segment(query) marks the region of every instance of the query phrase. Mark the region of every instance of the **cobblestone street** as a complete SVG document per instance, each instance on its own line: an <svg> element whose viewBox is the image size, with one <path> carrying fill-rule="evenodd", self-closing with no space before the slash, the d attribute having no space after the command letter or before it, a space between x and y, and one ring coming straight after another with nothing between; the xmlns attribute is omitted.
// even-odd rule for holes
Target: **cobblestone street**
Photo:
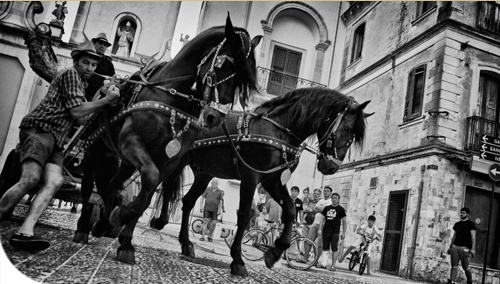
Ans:
<svg viewBox="0 0 500 284"><path fill-rule="evenodd" d="M180 247L176 237L180 226L176 224L170 224L160 232L150 230L143 222L137 226L133 240L136 250L136 265L123 264L115 260L116 249L119 245L117 239L90 237L88 245L76 244L72 240L78 214L73 214L66 211L51 208L44 213L40 224L35 229L35 233L50 240L52 246L44 251L34 254L15 250L8 244L8 239L20 225L21 218L17 218L4 222L0 226L3 250L14 266L26 276L39 282L50 283L340 283L367 283L376 284L417 283L381 273L375 273L371 276L360 276L340 266L337 272L333 273L326 270L314 268L307 271L300 271L289 268L285 262L281 261L271 270L266 268L263 262L246 262L250 276L245 278L231 275L229 268L230 261L229 250L223 241L215 239L213 243L200 242L197 235L190 238L195 242L196 258L192 259L180 255ZM18 206L15 215L25 215L26 207ZM6 283L25 283L15 279L9 278ZM1 262L2 271L9 264Z"/></svg>

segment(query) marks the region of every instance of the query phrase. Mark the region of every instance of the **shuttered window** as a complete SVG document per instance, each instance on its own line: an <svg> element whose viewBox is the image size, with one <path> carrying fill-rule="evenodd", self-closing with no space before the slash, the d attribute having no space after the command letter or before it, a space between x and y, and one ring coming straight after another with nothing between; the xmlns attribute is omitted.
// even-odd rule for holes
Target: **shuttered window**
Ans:
<svg viewBox="0 0 500 284"><path fill-rule="evenodd" d="M298 52L287 49L282 47L276 46L273 53L273 59L271 68L271 72L268 85L267 92L274 95L282 95L297 88L298 75L300 70L301 58L302 54Z"/></svg>
<svg viewBox="0 0 500 284"><path fill-rule="evenodd" d="M411 120L421 116L422 112L423 104L423 100L425 88L426 65L422 65L415 68L409 73L408 77L407 88L407 92L405 102L405 111L403 121Z"/></svg>
<svg viewBox="0 0 500 284"><path fill-rule="evenodd" d="M359 58L361 58L365 31L365 24L361 24L355 31L354 34L352 50L351 57L351 63L355 61Z"/></svg>

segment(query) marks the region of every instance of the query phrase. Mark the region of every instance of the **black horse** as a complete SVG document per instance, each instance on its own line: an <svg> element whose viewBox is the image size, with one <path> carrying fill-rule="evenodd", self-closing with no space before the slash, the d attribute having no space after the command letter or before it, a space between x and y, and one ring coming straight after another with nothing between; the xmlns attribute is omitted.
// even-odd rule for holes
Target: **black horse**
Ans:
<svg viewBox="0 0 500 284"><path fill-rule="evenodd" d="M194 146L183 159L178 168L163 181L164 189L164 203L162 207L162 213L158 219L152 219L150 225L160 230L168 221L168 200L178 191L184 165L189 164L195 176L194 182L188 193L182 198L183 206L182 224L179 238L183 254L194 257L194 250L188 234L189 215L197 199L204 191L212 178L235 179L241 180L239 209L238 214L238 229L231 250L233 261L230 266L232 274L246 276L247 272L241 256L241 243L244 231L249 222L251 204L256 186L260 183L266 190L283 208L282 219L284 226L283 234L276 240L274 248L265 253L265 263L270 269L290 244L292 221L295 214L295 209L285 184L291 172L296 168L300 154L303 149L311 149L302 141L315 133L319 139L318 168L324 175L331 175L337 171L352 142L361 148L365 134L365 118L371 115L363 112L369 101L360 104L353 99L336 91L324 88L306 88L293 91L264 103L253 114L231 113L225 117L225 125L201 132ZM229 145L227 133L237 146L233 148Z"/></svg>
<svg viewBox="0 0 500 284"><path fill-rule="evenodd" d="M106 205L101 216L91 231L94 236L113 236L125 225L125 229L121 231L119 239L121 245L118 249L117 260L127 263L135 263L134 250L131 242L133 231L138 219L150 203L152 195L159 184L169 172L176 168L182 156L192 145L198 132L205 127L209 128L221 123L221 118L234 101L235 93L239 93L241 101L247 101L250 93L256 90L256 66L253 48L260 42L261 36L251 39L247 31L233 26L228 15L225 26L211 28L201 33L186 44L173 60L156 68L147 79L142 75L134 76L127 82L136 83L124 89L140 89L134 95L136 103L110 120L111 130L110 136L121 162L117 171L104 190L98 189ZM119 191L123 189L123 184L137 169L140 173L142 185L141 191L134 201L126 206L117 207L111 215L111 210L120 204ZM76 231L74 240L78 242L86 242L88 237L88 227ZM108 171L102 163L93 172ZM105 155L104 151L95 155ZM84 214L90 214L82 211L82 219Z"/></svg>

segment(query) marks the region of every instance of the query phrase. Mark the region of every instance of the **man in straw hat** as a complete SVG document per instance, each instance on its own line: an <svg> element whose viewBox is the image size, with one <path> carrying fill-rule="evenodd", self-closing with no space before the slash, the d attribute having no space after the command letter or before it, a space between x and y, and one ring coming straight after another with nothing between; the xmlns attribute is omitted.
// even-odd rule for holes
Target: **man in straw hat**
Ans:
<svg viewBox="0 0 500 284"><path fill-rule="evenodd" d="M96 93L103 85L105 78L98 75L115 76L115 69L112 62L110 57L104 55L107 48L113 45L109 42L105 33L99 33L96 37L92 39L94 45L97 53L101 55L102 57L97 66L95 72L92 76L88 81L88 86L86 89L86 97L88 101L91 101L94 97Z"/></svg>
<svg viewBox="0 0 500 284"><path fill-rule="evenodd" d="M71 52L73 66L58 73L50 85L45 97L36 108L22 119L19 134L21 147L20 154L22 171L20 180L6 192L0 200L0 221L4 214L14 207L22 197L40 184L41 185L24 221L17 233L12 236L9 241L12 246L19 250L36 251L43 250L49 247L51 243L46 239L34 236L34 226L53 198L55 194L63 184L63 148L68 132L76 122L112 103L119 98L119 90L114 86L110 86L102 91L106 94L103 98L88 103L85 98L85 88L88 80L92 75L101 57L96 51L94 45L90 42L84 42L75 50Z"/></svg>

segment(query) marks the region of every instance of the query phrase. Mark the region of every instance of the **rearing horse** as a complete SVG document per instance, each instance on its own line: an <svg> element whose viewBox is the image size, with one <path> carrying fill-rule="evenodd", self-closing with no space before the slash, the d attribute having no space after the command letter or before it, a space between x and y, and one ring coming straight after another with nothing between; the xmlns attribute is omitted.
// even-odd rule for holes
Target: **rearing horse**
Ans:
<svg viewBox="0 0 500 284"><path fill-rule="evenodd" d="M118 249L117 260L128 263L135 263L134 250L131 241L134 228L137 221L149 204L152 196L159 183L170 170L175 168L183 154L189 149L201 127L198 116L208 104L213 108L204 110L202 126L211 127L221 123L220 113L212 109L227 110L227 106L232 104L237 88L244 101L248 99L247 94L256 90L256 69L254 49L260 40L260 36L251 40L247 31L233 26L228 15L225 27L215 27L202 32L186 45L182 49L173 60L156 68L148 78L140 74L141 82L134 82L132 77L129 82L137 83L133 89L140 88L136 94L136 103L121 113L117 118L111 119L111 124L123 120L118 133L111 136L118 138L116 148L122 161L116 174L109 183L103 197L105 204L104 218L99 219L92 231L93 235L99 237L109 233L112 229L111 221L117 227L127 225L120 235L119 240L121 245ZM108 219L114 206L119 205L117 194L123 188L123 182L137 169L141 175L142 188L136 199L126 206L117 207L112 216Z"/></svg>
<svg viewBox="0 0 500 284"><path fill-rule="evenodd" d="M241 180L238 216L238 227L231 250L232 262L230 266L232 274L244 276L248 274L241 256L241 243L244 231L248 224L253 196L256 187L260 182L266 191L283 207L282 220L284 224L283 234L275 241L275 247L265 253L265 264L270 269L290 245L292 222L295 215L295 208L285 184L291 171L295 170L302 150L311 148L302 141L315 133L319 141L319 153L313 150L319 157L318 168L324 175L331 175L337 171L352 142L361 148L365 133L365 118L371 115L363 112L369 101L360 104L353 99L336 91L324 88L306 88L293 91L264 103L251 114L239 113L230 113L225 119L228 133L239 149L233 149L228 144L228 139L223 126L201 131L194 146L184 158L177 170L164 181L164 202L161 218L165 218L169 196L180 188L167 188L171 184L180 184L175 181L181 178L184 165L189 164L195 176L194 183L183 199L183 210L182 223L179 239L182 246L182 254L194 257L193 245L189 239L188 229L190 212L199 196L203 193L212 177ZM152 225L158 228L165 224L166 220L152 220Z"/></svg>

